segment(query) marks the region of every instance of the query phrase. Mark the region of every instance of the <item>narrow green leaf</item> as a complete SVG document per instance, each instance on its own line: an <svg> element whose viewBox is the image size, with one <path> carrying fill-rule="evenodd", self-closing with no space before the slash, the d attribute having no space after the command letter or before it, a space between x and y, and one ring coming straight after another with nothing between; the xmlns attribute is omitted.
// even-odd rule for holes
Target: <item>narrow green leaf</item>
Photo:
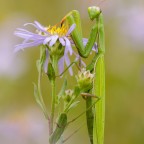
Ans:
<svg viewBox="0 0 144 144"><path fill-rule="evenodd" d="M42 106L39 96L39 94L37 86L34 82L33 85L34 83L34 93L35 99L38 105L42 108Z"/></svg>
<svg viewBox="0 0 144 144"><path fill-rule="evenodd" d="M103 144L104 140L104 129L105 113L105 74L104 59L104 55L101 55L97 61L95 67L95 77L93 87L93 92L95 95L100 97L100 100L96 103L95 108L94 127L93 130L93 143L96 144Z"/></svg>
<svg viewBox="0 0 144 144"><path fill-rule="evenodd" d="M34 86L34 93L35 99L37 103L40 107L42 110L46 118L48 118L48 117L45 106L43 104L41 101L38 89L36 84L34 83L33 82Z"/></svg>

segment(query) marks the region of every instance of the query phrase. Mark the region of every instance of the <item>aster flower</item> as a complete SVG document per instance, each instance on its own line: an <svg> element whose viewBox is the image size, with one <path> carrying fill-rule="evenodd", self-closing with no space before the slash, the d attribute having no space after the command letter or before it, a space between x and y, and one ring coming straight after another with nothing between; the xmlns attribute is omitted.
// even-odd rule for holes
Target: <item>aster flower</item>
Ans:
<svg viewBox="0 0 144 144"><path fill-rule="evenodd" d="M76 25L74 23L68 30L67 27L64 25L61 26L63 27L59 27L57 28L56 26L52 26L46 27L42 26L39 22L35 21L34 23L27 23L23 26L31 25L36 28L37 32L38 33L34 33L29 31L25 29L17 28L17 30L14 34L19 37L24 39L24 41L22 43L15 46L14 52L17 52L22 49L33 47L41 45L46 45L49 47L53 47L58 41L64 48L65 46L64 56L62 56L58 63L60 72L62 72L64 65L64 60L67 66L71 65L70 64L70 60L68 54L68 52L71 56L73 54L73 50L71 46L71 43L69 37L70 34L74 29ZM44 65L44 69L46 72L47 68L47 64L49 59L49 55L50 55L47 49L46 50L46 61ZM71 66L69 69L70 74L73 75Z"/></svg>
<svg viewBox="0 0 144 144"><path fill-rule="evenodd" d="M56 26L50 27L50 26L47 28L43 26L39 23L36 21L33 23L27 23L23 26L31 25L35 27L37 29L38 33L34 33L24 29L18 28L17 29L14 34L19 37L23 38L24 40L22 44L20 44L16 45L14 51L16 52L22 49L30 47L38 46L44 44L44 45L48 44L51 47L55 44L58 39L60 43L67 48L70 53L71 54L72 54L72 50L70 42L68 38L68 37L70 34L74 29L76 25L74 24L67 30L66 26L63 25L61 28L57 28Z"/></svg>

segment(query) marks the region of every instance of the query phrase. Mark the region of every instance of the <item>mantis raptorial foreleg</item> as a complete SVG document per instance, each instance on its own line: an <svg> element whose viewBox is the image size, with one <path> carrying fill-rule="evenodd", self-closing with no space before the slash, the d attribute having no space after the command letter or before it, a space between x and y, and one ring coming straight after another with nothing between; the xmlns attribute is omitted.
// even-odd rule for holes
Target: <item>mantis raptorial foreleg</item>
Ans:
<svg viewBox="0 0 144 144"><path fill-rule="evenodd" d="M95 75L95 77L93 85L93 94L99 96L100 98L99 102L95 105L95 109L93 114L93 109L89 110L87 114L87 122L90 140L92 144L103 144L104 128L104 113L105 107L104 109L105 103L105 98L104 100L105 94L105 83L104 64L104 54L105 50L104 33L103 16L101 11L100 8L96 7L89 7L88 10L89 15L91 20L96 20L96 22L92 28L90 34L90 36L86 45L85 47L83 43L81 24L79 12L74 10L68 14L63 18L62 23L66 22L69 26L75 23L76 24L76 28L74 30L71 34L72 40L73 40L76 47L80 56L86 59L89 55L95 42L96 41L98 45L98 52L94 57L91 63L87 66L87 70L94 71ZM86 101L86 106L88 107L93 104L93 100L90 96Z"/></svg>
<svg viewBox="0 0 144 144"><path fill-rule="evenodd" d="M88 57L96 40L96 39L98 32L98 27L97 22L99 18L99 16L101 12L99 8L97 7L90 7L88 10L90 18L93 20L94 18L96 21L96 22L92 28L90 34L90 36L86 45L87 46L84 46L83 41L81 26L80 20L80 16L78 11L74 10L68 14L63 18L62 23L65 22L70 26L70 25L75 24L76 24L76 27L71 34L71 36L75 44L77 49L78 49L79 55L84 58Z"/></svg>

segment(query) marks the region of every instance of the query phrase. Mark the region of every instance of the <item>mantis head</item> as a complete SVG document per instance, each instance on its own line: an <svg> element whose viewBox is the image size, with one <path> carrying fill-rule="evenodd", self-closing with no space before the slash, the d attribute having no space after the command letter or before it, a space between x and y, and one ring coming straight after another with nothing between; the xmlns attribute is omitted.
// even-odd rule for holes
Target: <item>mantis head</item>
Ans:
<svg viewBox="0 0 144 144"><path fill-rule="evenodd" d="M89 7L88 10L89 15L91 20L95 20L93 19L98 18L99 14L100 16L101 10L99 7L93 6L91 7Z"/></svg>

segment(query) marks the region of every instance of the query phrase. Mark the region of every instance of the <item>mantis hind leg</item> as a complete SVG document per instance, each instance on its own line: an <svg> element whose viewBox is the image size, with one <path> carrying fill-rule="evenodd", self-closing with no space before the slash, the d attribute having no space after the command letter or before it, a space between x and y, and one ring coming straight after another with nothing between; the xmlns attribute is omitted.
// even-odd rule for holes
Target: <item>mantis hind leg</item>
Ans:
<svg viewBox="0 0 144 144"><path fill-rule="evenodd" d="M85 46L83 42L82 31L81 26L80 15L78 11L74 10L73 11L69 13L62 19L61 23L63 24L65 22L68 27L70 27L70 25L76 24L76 26L74 30L73 30L71 34L72 40L73 40L78 51L80 56L84 58L87 58L89 55L92 49L92 47L93 47L97 36L98 30L97 19L97 15L92 19L91 20L95 19L96 21L96 22L92 28L90 34L89 38L86 45ZM91 12L92 14L96 12L94 12L90 10L89 14L91 19Z"/></svg>

